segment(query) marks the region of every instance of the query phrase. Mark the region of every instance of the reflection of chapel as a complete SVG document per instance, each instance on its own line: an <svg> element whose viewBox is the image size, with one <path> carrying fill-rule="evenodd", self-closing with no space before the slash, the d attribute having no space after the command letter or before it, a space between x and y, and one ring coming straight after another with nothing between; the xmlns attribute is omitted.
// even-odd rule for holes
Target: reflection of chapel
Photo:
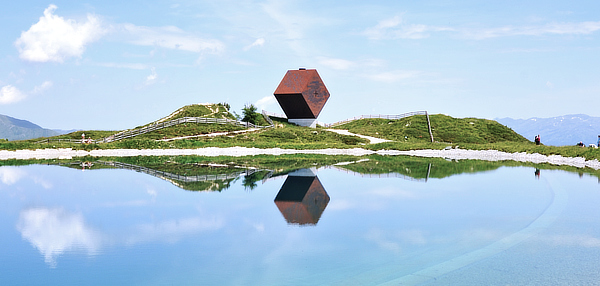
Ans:
<svg viewBox="0 0 600 286"><path fill-rule="evenodd" d="M316 127L316 119L324 106L330 95L321 78L315 69L309 69L301 68L297 70L288 70L281 82L274 93L276 98L287 117L289 122L302 126Z"/></svg>
<svg viewBox="0 0 600 286"><path fill-rule="evenodd" d="M290 173L280 190L275 199L275 203L286 220L288 224L294 224L305 225L310 224L314 225L318 222L330 199L315 173L309 169L302 169L297 171Z"/></svg>

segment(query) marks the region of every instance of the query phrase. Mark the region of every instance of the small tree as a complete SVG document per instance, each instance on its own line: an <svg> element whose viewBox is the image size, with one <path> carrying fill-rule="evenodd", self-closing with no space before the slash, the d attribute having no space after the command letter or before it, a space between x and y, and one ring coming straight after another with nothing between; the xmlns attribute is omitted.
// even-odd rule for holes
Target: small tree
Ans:
<svg viewBox="0 0 600 286"><path fill-rule="evenodd" d="M226 102L222 102L221 104L228 112L230 109L230 105Z"/></svg>
<svg viewBox="0 0 600 286"><path fill-rule="evenodd" d="M248 122L253 124L257 124L259 119L260 114L256 112L257 108L252 104L248 104L242 109L243 117L242 121Z"/></svg>

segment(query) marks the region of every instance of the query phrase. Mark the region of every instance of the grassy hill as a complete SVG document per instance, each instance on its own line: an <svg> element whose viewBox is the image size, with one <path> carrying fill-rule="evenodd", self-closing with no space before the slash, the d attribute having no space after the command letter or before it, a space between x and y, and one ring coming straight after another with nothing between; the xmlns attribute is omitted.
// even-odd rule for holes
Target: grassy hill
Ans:
<svg viewBox="0 0 600 286"><path fill-rule="evenodd" d="M273 127L238 134L230 132L245 128L227 124L181 124L165 128L138 136L108 143L90 144L51 141L51 143L37 143L40 139L21 141L0 141L0 150L59 148L68 148L88 150L99 149L171 149L175 148L232 147L237 146L261 148L312 149L337 148L341 149L358 147L373 150L392 150L443 149L450 145L477 150L487 150L491 149L513 153L518 152L536 153L548 155L557 154L570 157L583 157L587 159L600 159L600 149L571 147L537 146L508 128L494 121L474 118L454 118L444 115L430 115L430 119L435 143L430 142L426 118L422 114L397 120L375 119L359 120L335 127L341 129L348 129L354 133L388 139L394 141L370 145L368 140L353 136L342 135L319 128L302 127L287 123L286 119L272 118L275 123ZM222 104L214 105L194 105L186 106L166 117L155 122L189 116L198 117L222 116L220 118L235 118ZM80 139L82 132L93 139L100 139L114 134L119 131L99 131L89 130L76 132L51 138ZM199 135L213 132L226 132L228 135L213 137L196 137L165 142L157 139Z"/></svg>
<svg viewBox="0 0 600 286"><path fill-rule="evenodd" d="M215 124L205 124L187 123L185 124L173 126L144 134L127 140L145 140L155 140L185 136L189 136L219 132L224 132L240 130L244 128L231 125ZM158 120L132 129L142 128L142 127L167 121L185 117L193 117L214 118L235 120L235 116L229 112L227 107L223 104L194 104L185 106L180 108L168 115ZM88 130L86 131L79 131L52 137L54 139L80 139L83 132L87 137L94 139L101 139L122 131L110 131ZM29 140L32 141L40 141L38 140Z"/></svg>
<svg viewBox="0 0 600 286"><path fill-rule="evenodd" d="M473 118L455 118L445 115L438 114L436 115L430 115L430 119L433 137L435 142L458 143L474 143L478 144L487 143L510 142L530 142L525 138L518 134L511 129L497 122L492 120ZM422 115L416 115L397 120L379 119L362 119L334 127L337 129L346 129L353 133L371 136L401 142L430 142L426 116Z"/></svg>
<svg viewBox="0 0 600 286"><path fill-rule="evenodd" d="M229 112L229 108L222 103L216 104L194 104L185 106L180 108L173 112L169 115L151 123L158 123L169 120L186 117L197 117L214 118L231 119L236 120L235 116Z"/></svg>
<svg viewBox="0 0 600 286"><path fill-rule="evenodd" d="M244 127L227 124L184 123L172 126L109 143L93 144L85 144L51 141L52 144L36 144L41 138L14 143L0 142L0 149L23 149L46 148L50 146L54 148L98 149L123 148L193 148L214 146L220 147L243 146L265 148L273 147L306 149L311 148L347 148L354 147L359 144L366 144L370 141L353 136L340 135L336 133L322 130L296 126L288 123L286 119L274 119L275 127L237 134L232 132L247 129ZM197 117L227 119L236 119L224 104L195 104L185 106L158 120L132 129L136 129L184 117ZM108 137L121 131L84 130L58 136L50 137L50 139L67 139L80 140L82 133L91 138L97 140ZM160 139L168 139L188 136L197 136L193 138L168 142L159 142ZM198 136L216 132L223 133L231 132L226 136L210 137ZM265 126L269 124L261 114L257 114L259 119L258 125Z"/></svg>

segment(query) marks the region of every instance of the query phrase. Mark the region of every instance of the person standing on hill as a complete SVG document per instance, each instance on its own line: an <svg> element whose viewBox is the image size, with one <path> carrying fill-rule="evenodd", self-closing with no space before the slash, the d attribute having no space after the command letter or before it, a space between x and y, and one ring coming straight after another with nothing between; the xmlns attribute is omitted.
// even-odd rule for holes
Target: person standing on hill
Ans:
<svg viewBox="0 0 600 286"><path fill-rule="evenodd" d="M540 145L541 143L541 138L539 134L536 136L535 137L535 141L536 145Z"/></svg>

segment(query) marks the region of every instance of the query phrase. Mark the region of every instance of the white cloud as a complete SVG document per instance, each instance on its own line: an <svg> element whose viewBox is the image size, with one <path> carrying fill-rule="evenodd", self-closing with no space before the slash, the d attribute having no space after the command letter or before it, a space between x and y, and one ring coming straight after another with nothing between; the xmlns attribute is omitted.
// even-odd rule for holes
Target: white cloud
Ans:
<svg viewBox="0 0 600 286"><path fill-rule="evenodd" d="M28 61L39 62L61 62L72 57L81 57L87 45L98 40L109 31L116 35L121 35L121 41L136 45L147 46L152 46L198 53L218 53L224 50L224 44L220 41L212 39L205 39L184 31L174 26L154 27L137 26L129 23L123 24L105 25L98 16L88 14L85 21L78 21L61 17L54 14L58 6L50 5L44 11L44 15L15 41L15 45L19 51L20 58ZM109 64L105 66L140 68L140 65L130 64ZM263 44L258 39L256 45Z"/></svg>
<svg viewBox="0 0 600 286"><path fill-rule="evenodd" d="M276 103L277 103L276 99L274 96L270 95L262 98L258 100L255 104L258 110L266 110L267 108L268 107Z"/></svg>
<svg viewBox="0 0 600 286"><path fill-rule="evenodd" d="M287 7L289 3L277 1L269 1L266 3L262 4L263 11L272 19L277 23L277 27L283 34L284 39L290 41L301 40L303 37L308 24L314 23L313 19L305 19L304 15L300 15L300 11L296 10L294 12L290 12L290 7Z"/></svg>
<svg viewBox="0 0 600 286"><path fill-rule="evenodd" d="M151 74L148 76L147 77L145 83L146 85L150 85L154 84L158 76L154 67L152 67L151 70Z"/></svg>
<svg viewBox="0 0 600 286"><path fill-rule="evenodd" d="M409 79L413 79L423 74L424 73L420 71L400 70L385 72L370 74L366 75L366 77L372 80L377 81L389 83L400 82L405 81Z"/></svg>
<svg viewBox="0 0 600 286"><path fill-rule="evenodd" d="M600 21L596 22L564 23L556 23L534 26L524 26L522 27L506 26L498 28L469 30L461 30L461 32L466 38L482 39L511 36L540 36L549 34L560 35L581 35L590 34L600 30Z"/></svg>
<svg viewBox="0 0 600 286"><path fill-rule="evenodd" d="M143 70L148 68L148 66L143 64L135 63L114 63L108 62L110 63L100 63L96 64L96 65L104 67L119 68L132 69L139 70Z"/></svg>
<svg viewBox="0 0 600 286"><path fill-rule="evenodd" d="M53 14L58 7L54 5L50 5L44 12L44 16L40 17L39 21L31 26L27 31L21 33L21 35L14 43L18 50L20 58L24 60L36 62L62 62L66 59L72 57L81 57L85 49L86 45L97 40L106 32L103 28L100 19L94 15L88 14L86 22L80 23L71 19L67 19Z"/></svg>
<svg viewBox="0 0 600 286"><path fill-rule="evenodd" d="M17 102L24 99L27 96L15 87L11 85L6 85L0 89L0 104L8 104Z"/></svg>
<svg viewBox="0 0 600 286"><path fill-rule="evenodd" d="M346 210L351 209L355 207L355 204L347 200L334 200L329 203L326 210L331 211Z"/></svg>
<svg viewBox="0 0 600 286"><path fill-rule="evenodd" d="M100 247L100 237L99 233L87 226L81 214L75 214L69 213L61 209L37 208L21 211L17 225L17 230L21 233L22 237L31 243L44 257L46 263L53 267L56 267L56 258L65 252L80 249L86 250L91 255L96 254Z"/></svg>
<svg viewBox="0 0 600 286"><path fill-rule="evenodd" d="M340 70L347 70L357 65L353 62L348 60L342 59L332 58L322 57L318 59L319 64L333 69Z"/></svg>
<svg viewBox="0 0 600 286"><path fill-rule="evenodd" d="M244 48L244 51L246 51L254 47L263 46L265 42L265 40L264 38L260 38L256 40L251 44L249 45Z"/></svg>
<svg viewBox="0 0 600 286"><path fill-rule="evenodd" d="M197 53L218 53L224 50L224 44L220 41L212 39L204 39L184 31L174 26L156 27L137 26L132 24L123 24L121 27L121 31L126 34L127 38L124 40L134 45L149 46L156 46L169 49L179 50Z"/></svg>
<svg viewBox="0 0 600 286"><path fill-rule="evenodd" d="M307 57L319 50L320 45L312 43L312 37L307 37L307 35L311 35L313 31L320 30L332 24L332 18L328 17L322 17L315 13L307 13L303 6L306 3L295 1L284 1L268 0L259 5L263 9L257 13L267 16L259 20L264 26L259 28L260 33L269 32L269 40L276 45L280 43L287 45L292 52L298 57ZM256 16L249 21L256 22ZM239 23L245 26L249 23Z"/></svg>
<svg viewBox="0 0 600 286"><path fill-rule="evenodd" d="M369 38L372 39L380 39L385 38L385 36L387 29L397 27L401 22L399 15L394 17L389 19L381 20L375 27L369 28L363 33Z"/></svg>
<svg viewBox="0 0 600 286"><path fill-rule="evenodd" d="M393 252L397 253L401 251L401 247L399 243L393 240L389 239L383 231L379 229L372 229L367 232L367 233L365 237L367 241L369 241L373 242L377 245L382 249Z"/></svg>
<svg viewBox="0 0 600 286"><path fill-rule="evenodd" d="M432 26L417 24L404 24L400 16L396 16L392 18L383 20L373 27L366 29L364 33L368 38L377 40L382 39L420 39L430 37L430 32L453 31L455 30L453 28Z"/></svg>
<svg viewBox="0 0 600 286"><path fill-rule="evenodd" d="M165 240L170 242L178 240L187 235L195 234L200 232L216 230L222 228L224 224L223 220L215 217L211 218L190 217L180 219L168 220L155 223L141 224L136 227L133 235L127 238L126 243L131 244L146 241Z"/></svg>
<svg viewBox="0 0 600 286"><path fill-rule="evenodd" d="M593 33L600 30L600 21L595 22L593 21L570 23L552 23L539 25L521 26L506 26L495 28L467 28L455 27L435 26L420 24L406 24L399 15L395 17L383 20L373 27L367 29L362 33L370 39L378 40L385 39L420 39L430 37L432 32L451 32L457 35L465 38L481 40L490 38L514 36L531 36L554 35L585 35Z"/></svg>
<svg viewBox="0 0 600 286"><path fill-rule="evenodd" d="M554 84L552 82L548 81L547 80L546 85L547 87L552 89L553 87L554 89Z"/></svg>
<svg viewBox="0 0 600 286"><path fill-rule="evenodd" d="M11 185L15 183L25 176L27 174L26 173L18 168L14 167L10 167L4 166L6 167L0 167L0 180L3 184L7 185Z"/></svg>
<svg viewBox="0 0 600 286"><path fill-rule="evenodd" d="M31 92L34 94L40 94L44 92L53 86L53 82L51 81L44 81L41 85L34 87L33 91Z"/></svg>

